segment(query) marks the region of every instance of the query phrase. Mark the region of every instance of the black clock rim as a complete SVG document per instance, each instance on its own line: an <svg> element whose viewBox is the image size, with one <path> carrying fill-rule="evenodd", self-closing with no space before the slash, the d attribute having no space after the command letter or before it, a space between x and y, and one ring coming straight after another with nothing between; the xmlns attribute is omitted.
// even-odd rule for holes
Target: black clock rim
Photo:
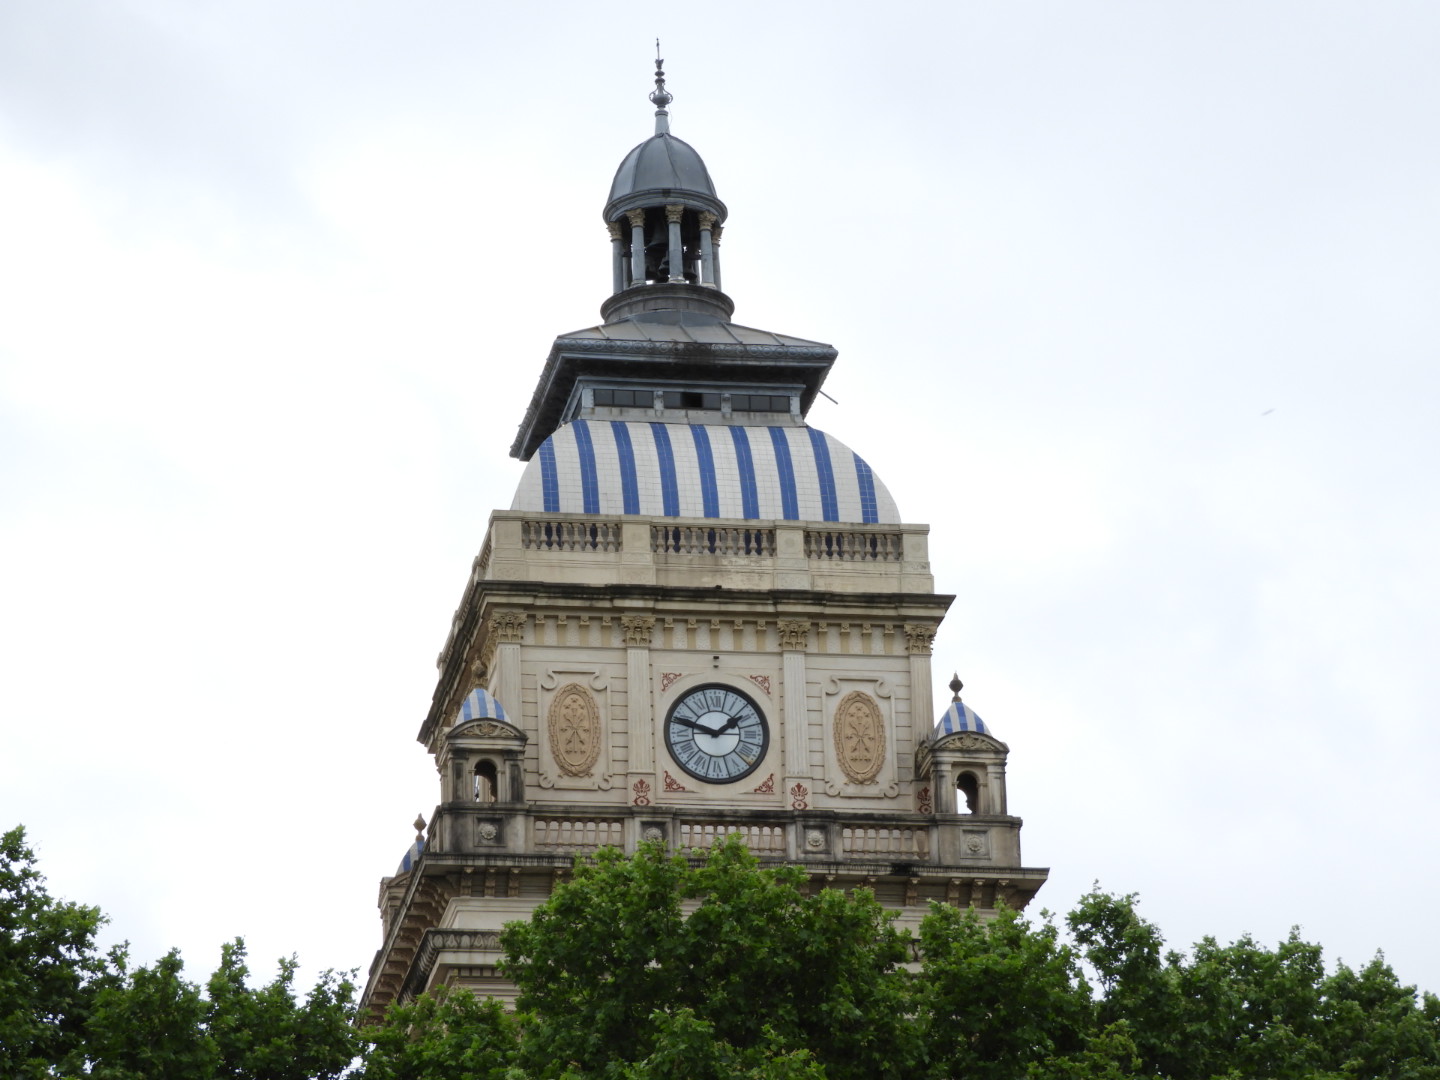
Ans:
<svg viewBox="0 0 1440 1080"><path fill-rule="evenodd" d="M666 749L673 763L683 772L692 778L708 784L729 784L741 781L759 769L768 755L770 740L770 725L765 711L753 697L742 689L726 683L710 682L695 686L683 691L667 709L664 722L664 738ZM754 762L745 771L723 778L701 776L684 765L676 753L671 741L671 722L675 709L691 696L707 689L720 689L732 693L746 701L760 719L763 738L761 751Z"/></svg>

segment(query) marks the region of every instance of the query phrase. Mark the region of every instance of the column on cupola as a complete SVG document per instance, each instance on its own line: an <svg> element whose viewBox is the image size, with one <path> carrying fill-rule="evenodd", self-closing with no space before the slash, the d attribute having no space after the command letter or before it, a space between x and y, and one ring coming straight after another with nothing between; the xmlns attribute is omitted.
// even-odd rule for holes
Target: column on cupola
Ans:
<svg viewBox="0 0 1440 1080"><path fill-rule="evenodd" d="M715 214L707 211L703 211L698 214L700 230L701 264L701 284L716 288L715 275L715 254L712 234L717 218Z"/></svg>
<svg viewBox="0 0 1440 1080"><path fill-rule="evenodd" d="M793 809L809 809L811 774L807 733L808 722L806 653L811 626L809 621L780 620L777 625L782 653L782 690L784 737L783 757L785 777L784 795Z"/></svg>
<svg viewBox="0 0 1440 1080"><path fill-rule="evenodd" d="M627 284L626 279L626 264L623 231L618 220L606 222L612 245L612 262L613 292L618 293L624 290Z"/></svg>
<svg viewBox="0 0 1440 1080"><path fill-rule="evenodd" d="M635 209L625 213L631 227L630 242L631 286L646 283L645 251L645 210Z"/></svg>
<svg viewBox="0 0 1440 1080"><path fill-rule="evenodd" d="M711 236L711 253L713 280L713 287L718 290L722 290L720 254L719 248L723 228L718 222L713 224L710 230Z"/></svg>
<svg viewBox="0 0 1440 1080"><path fill-rule="evenodd" d="M665 208L668 231L668 265L669 269L668 282L673 283L684 283L685 279L684 273L683 250L681 225L685 206L677 204L667 204Z"/></svg>

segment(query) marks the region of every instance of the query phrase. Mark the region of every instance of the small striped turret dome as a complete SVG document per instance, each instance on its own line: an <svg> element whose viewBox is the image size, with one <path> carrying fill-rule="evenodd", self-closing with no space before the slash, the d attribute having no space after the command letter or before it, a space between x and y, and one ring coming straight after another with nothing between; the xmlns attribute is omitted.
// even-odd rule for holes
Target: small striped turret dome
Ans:
<svg viewBox="0 0 1440 1080"><path fill-rule="evenodd" d="M504 709L500 702L484 689L477 687L467 695L455 719L455 725L478 719L489 719L509 722Z"/></svg>
<svg viewBox="0 0 1440 1080"><path fill-rule="evenodd" d="M956 733L969 732L991 735L990 731L978 715L960 699L960 695L963 685L957 673L953 676L949 686L953 695L953 700L937 722L932 735L932 742Z"/></svg>
<svg viewBox="0 0 1440 1080"><path fill-rule="evenodd" d="M424 849L424 838L417 837L407 849L396 871L396 875L408 873L418 861Z"/></svg>
<svg viewBox="0 0 1440 1080"><path fill-rule="evenodd" d="M512 503L512 510L659 517L791 520L860 524L900 522L893 497L867 463L839 440L810 426L744 426L576 419L551 433L528 463Z"/></svg>
<svg viewBox="0 0 1440 1080"><path fill-rule="evenodd" d="M935 739L962 732L971 732L990 735L989 730L980 717L967 705L961 701L957 700L951 703L935 725L934 734Z"/></svg>

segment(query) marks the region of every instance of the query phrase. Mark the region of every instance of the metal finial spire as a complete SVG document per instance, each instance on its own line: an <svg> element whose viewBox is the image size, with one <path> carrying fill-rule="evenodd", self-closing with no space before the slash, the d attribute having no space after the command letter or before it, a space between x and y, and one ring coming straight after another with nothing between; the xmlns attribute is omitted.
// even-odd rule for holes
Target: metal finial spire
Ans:
<svg viewBox="0 0 1440 1080"><path fill-rule="evenodd" d="M663 60L660 56L660 43L657 37L656 42L657 58L655 62L656 70L655 81L656 89L649 94L649 100L656 105L656 135L668 133L668 113L666 107L674 98L666 89Z"/></svg>
<svg viewBox="0 0 1440 1080"><path fill-rule="evenodd" d="M952 700L957 702L961 700L960 696L960 692L963 688L963 684L960 679L957 672L952 677L952 679L948 685L952 692L953 696Z"/></svg>

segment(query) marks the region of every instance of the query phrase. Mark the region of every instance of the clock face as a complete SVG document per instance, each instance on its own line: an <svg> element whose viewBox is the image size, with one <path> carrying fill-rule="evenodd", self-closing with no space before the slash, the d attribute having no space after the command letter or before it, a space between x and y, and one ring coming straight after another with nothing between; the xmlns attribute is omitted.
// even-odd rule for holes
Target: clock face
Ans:
<svg viewBox="0 0 1440 1080"><path fill-rule="evenodd" d="M739 780L756 769L767 752L769 733L765 719L755 702L746 695L727 686L707 685L688 691L671 707L665 722L665 739L668 750L678 765L692 777L714 783L726 783Z"/></svg>

